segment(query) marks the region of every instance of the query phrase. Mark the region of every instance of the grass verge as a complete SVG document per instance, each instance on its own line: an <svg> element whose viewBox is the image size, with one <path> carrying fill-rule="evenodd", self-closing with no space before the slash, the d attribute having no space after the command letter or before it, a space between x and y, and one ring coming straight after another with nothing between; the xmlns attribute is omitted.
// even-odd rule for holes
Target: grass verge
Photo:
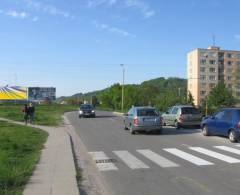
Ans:
<svg viewBox="0 0 240 195"><path fill-rule="evenodd" d="M36 105L35 108L35 124L41 125L52 126L58 126L61 121L61 117L64 113L65 112L77 110L76 106L67 105L51 104L49 105ZM22 111L23 105L0 105L0 117L9 119L22 122L24 121Z"/></svg>
<svg viewBox="0 0 240 195"><path fill-rule="evenodd" d="M32 173L40 157L41 150L48 136L46 132L29 127L12 124L5 122L0 121L0 195L21 195L25 185Z"/></svg>

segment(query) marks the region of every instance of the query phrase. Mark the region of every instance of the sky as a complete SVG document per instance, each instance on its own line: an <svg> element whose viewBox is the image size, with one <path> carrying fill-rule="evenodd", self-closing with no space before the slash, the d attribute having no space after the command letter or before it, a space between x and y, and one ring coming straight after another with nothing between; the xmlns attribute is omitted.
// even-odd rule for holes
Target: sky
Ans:
<svg viewBox="0 0 240 195"><path fill-rule="evenodd" d="M186 54L194 48L206 48L212 44L214 34L216 38L216 45L224 49L240 50L240 27L239 23L240 13L240 0L234 0L0 0L0 86L9 85L57 87L57 96L72 95L79 92L86 92L103 89L115 83L120 83L122 78L122 68L119 64L124 64L126 76L126 83L140 83L147 80L159 77L177 77L186 78Z"/></svg>

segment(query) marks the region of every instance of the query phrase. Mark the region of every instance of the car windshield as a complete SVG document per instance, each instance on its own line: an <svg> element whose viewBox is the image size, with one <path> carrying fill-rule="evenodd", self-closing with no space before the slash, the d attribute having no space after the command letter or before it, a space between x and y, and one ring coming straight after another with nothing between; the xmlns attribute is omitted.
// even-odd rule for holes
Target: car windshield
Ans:
<svg viewBox="0 0 240 195"><path fill-rule="evenodd" d="M137 111L137 116L157 116L158 115L156 111L157 110L151 109L141 109Z"/></svg>
<svg viewBox="0 0 240 195"><path fill-rule="evenodd" d="M237 116L240 121L240 110L237 110Z"/></svg>
<svg viewBox="0 0 240 195"><path fill-rule="evenodd" d="M81 105L80 109L92 109L94 108L90 105Z"/></svg>
<svg viewBox="0 0 240 195"><path fill-rule="evenodd" d="M200 114L200 111L197 109L193 107L185 107L183 108L182 109L182 114Z"/></svg>

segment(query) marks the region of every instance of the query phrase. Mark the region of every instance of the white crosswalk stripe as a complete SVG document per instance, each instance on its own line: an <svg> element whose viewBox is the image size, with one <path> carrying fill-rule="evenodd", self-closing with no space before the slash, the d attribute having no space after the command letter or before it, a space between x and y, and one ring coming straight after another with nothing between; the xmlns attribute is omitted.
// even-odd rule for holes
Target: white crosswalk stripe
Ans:
<svg viewBox="0 0 240 195"><path fill-rule="evenodd" d="M166 149L162 149L176 156L192 163L199 166L208 165L212 165L215 163L212 163L203 159L202 159L190 154L175 148L164 148Z"/></svg>
<svg viewBox="0 0 240 195"><path fill-rule="evenodd" d="M140 160L127 151L113 151L113 153L115 153L126 165L132 169L146 169L150 167L148 166Z"/></svg>
<svg viewBox="0 0 240 195"><path fill-rule="evenodd" d="M148 149L144 150L137 150L137 152L138 152L144 156L158 165L165 168L168 167L178 167L179 165L167 159L152 151Z"/></svg>
<svg viewBox="0 0 240 195"><path fill-rule="evenodd" d="M226 155L221 154L217 152L212 151L201 147L192 147L188 148L190 149L203 154L223 161L230 163L240 163L240 160Z"/></svg>
<svg viewBox="0 0 240 195"><path fill-rule="evenodd" d="M226 151L232 153L240 155L240 150L233 148L225 146L214 146L215 148Z"/></svg>
<svg viewBox="0 0 240 195"><path fill-rule="evenodd" d="M103 162L104 160L109 160L110 158L102 151L98 151L94 152L89 152L89 153L95 161L102 161L103 163L96 163L97 167L100 171L105 171L118 170L118 168L113 164L115 163L110 162Z"/></svg>

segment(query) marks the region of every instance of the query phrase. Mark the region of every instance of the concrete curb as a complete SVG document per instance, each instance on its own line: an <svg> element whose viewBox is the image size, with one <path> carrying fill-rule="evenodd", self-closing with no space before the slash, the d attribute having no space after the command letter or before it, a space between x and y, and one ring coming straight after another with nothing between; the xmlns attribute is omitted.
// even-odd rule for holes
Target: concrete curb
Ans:
<svg viewBox="0 0 240 195"><path fill-rule="evenodd" d="M123 116L124 114L125 113L117 112L113 112L113 114L119 116Z"/></svg>
<svg viewBox="0 0 240 195"><path fill-rule="evenodd" d="M67 117L69 113L65 113L64 117L63 115L64 123L65 123L67 127L66 129L72 140L76 159L78 165L77 165L82 171L82 175L83 179L81 183L80 190L80 194L97 195L113 195L112 191L107 185L104 181L106 180L100 175L100 174L95 164L95 163L88 153L88 152L80 137L76 132L75 129L70 123Z"/></svg>

